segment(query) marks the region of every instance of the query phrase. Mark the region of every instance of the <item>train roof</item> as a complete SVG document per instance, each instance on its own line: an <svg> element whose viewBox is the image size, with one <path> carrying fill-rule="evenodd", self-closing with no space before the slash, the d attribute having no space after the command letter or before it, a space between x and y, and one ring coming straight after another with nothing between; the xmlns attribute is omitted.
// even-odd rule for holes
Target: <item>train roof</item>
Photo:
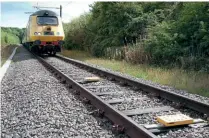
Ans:
<svg viewBox="0 0 209 138"><path fill-rule="evenodd" d="M58 16L55 12L48 10L41 10L39 11L38 11L32 14L31 16L37 16L35 15L40 16L47 16L45 15L50 16Z"/></svg>

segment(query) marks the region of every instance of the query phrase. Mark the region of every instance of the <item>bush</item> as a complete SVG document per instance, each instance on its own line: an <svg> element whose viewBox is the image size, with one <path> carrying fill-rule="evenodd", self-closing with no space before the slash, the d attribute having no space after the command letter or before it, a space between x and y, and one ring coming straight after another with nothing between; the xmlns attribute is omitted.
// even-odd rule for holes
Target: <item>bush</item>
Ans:
<svg viewBox="0 0 209 138"><path fill-rule="evenodd" d="M149 30L148 39L144 41L146 53L147 52L150 53L151 57L151 62L155 64L162 65L173 65L176 63L177 57L181 55L181 49L179 45L175 42L175 34L174 36L171 32L171 27L170 23L164 22L161 23L159 23L154 27Z"/></svg>
<svg viewBox="0 0 209 138"><path fill-rule="evenodd" d="M125 56L125 60L131 63L138 64L146 64L150 62L150 57L149 53L146 52L144 46L140 45L142 44L137 44L137 45L133 47L129 47L126 49Z"/></svg>
<svg viewBox="0 0 209 138"><path fill-rule="evenodd" d="M207 59L209 59L209 17L209 9L208 11L209 4L201 2L199 3L184 3L180 2L166 3L159 3L123 2L97 2L90 6L92 7L90 13L80 16L64 26L67 33L65 47L69 49L78 49L85 50L98 57L104 56L120 60L125 58L128 62L137 63L147 63L162 66L171 67L178 66L186 69L203 70L208 70ZM123 48L127 43L134 46L124 53Z"/></svg>
<svg viewBox="0 0 209 138"><path fill-rule="evenodd" d="M19 37L10 33L5 32L1 30L1 43L2 45L15 44L19 44L20 42L19 38L17 38Z"/></svg>
<svg viewBox="0 0 209 138"><path fill-rule="evenodd" d="M64 28L66 36L65 38L65 42L66 42L64 46L67 49L76 49L83 50L85 49L84 40L85 38L86 24L89 17L89 14L85 14L83 15L78 18L73 19L69 24L64 24Z"/></svg>
<svg viewBox="0 0 209 138"><path fill-rule="evenodd" d="M1 27L1 44L4 45L13 44L17 44L21 43L23 38L23 34L25 30L25 28L19 29L21 28L9 27Z"/></svg>
<svg viewBox="0 0 209 138"><path fill-rule="evenodd" d="M196 71L209 72L209 59L202 57L197 57L191 56L193 57L180 57L179 60L179 65L180 65L179 67L183 69L195 70Z"/></svg>

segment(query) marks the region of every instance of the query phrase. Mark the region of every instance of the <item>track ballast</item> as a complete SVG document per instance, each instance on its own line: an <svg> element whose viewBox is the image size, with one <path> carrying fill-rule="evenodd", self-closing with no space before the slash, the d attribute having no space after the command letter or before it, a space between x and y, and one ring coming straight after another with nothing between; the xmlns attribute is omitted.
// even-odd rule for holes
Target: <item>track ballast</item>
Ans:
<svg viewBox="0 0 209 138"><path fill-rule="evenodd" d="M92 114L99 116L105 116L111 120L114 124L112 129L118 133L123 132L127 133L131 137L148 137L152 138L157 137L189 137L197 135L203 138L209 137L209 131L208 126L201 128L202 127L196 128L188 127L188 126L172 128L152 128L146 129L146 124L158 124L155 117L161 115L173 114L182 113L194 118L206 119L209 113L209 105L205 103L191 99L187 97L157 88L144 84L116 74L93 67L81 62L58 55L59 56L53 57L37 57L43 64L45 66L60 79L63 83L67 83L71 87L77 91L77 94L83 97L83 102L90 103L97 108ZM85 83L83 79L86 77L90 77L93 76L99 76L103 78L99 82Z"/></svg>

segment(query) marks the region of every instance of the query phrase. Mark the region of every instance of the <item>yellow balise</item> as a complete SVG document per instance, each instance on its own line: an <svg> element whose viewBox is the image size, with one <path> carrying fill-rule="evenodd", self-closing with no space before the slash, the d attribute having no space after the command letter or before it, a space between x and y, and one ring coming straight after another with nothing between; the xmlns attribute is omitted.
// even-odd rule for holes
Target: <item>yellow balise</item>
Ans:
<svg viewBox="0 0 209 138"><path fill-rule="evenodd" d="M23 45L30 50L34 52L41 53L47 53L51 55L55 55L56 53L61 51L61 47L64 43L64 34L63 27L61 19L55 12L48 10L40 10L30 15L29 20L27 25L26 30L24 34Z"/></svg>

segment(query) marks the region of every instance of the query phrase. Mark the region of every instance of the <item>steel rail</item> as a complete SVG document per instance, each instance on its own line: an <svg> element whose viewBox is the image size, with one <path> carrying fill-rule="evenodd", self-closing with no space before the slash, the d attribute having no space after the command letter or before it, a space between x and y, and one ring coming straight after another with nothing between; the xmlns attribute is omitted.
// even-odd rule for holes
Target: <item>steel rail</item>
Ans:
<svg viewBox="0 0 209 138"><path fill-rule="evenodd" d="M209 115L209 104L204 103L187 97L176 93L153 86L140 82L136 80L131 79L127 77L118 75L118 74L94 67L82 62L72 59L60 55L56 55L56 57L67 62L75 65L79 67L81 67L98 74L101 75L108 77L114 80L119 81L123 83L131 86L136 87L150 93L155 93L155 95L166 99L174 102L181 103L182 106L189 108L204 114Z"/></svg>
<svg viewBox="0 0 209 138"><path fill-rule="evenodd" d="M125 128L124 130L126 134L133 138L156 138L158 137L146 129L142 126L138 124L129 117L124 114L118 110L113 108L112 106L101 99L101 98L85 88L80 84L75 81L64 74L42 58L33 54L48 70L54 72L56 76L58 76L63 81L64 81L71 86L71 87L79 92L80 96L87 98L90 102L90 103L101 111L104 111L104 116L105 116L113 122L113 123L118 124L124 127Z"/></svg>

